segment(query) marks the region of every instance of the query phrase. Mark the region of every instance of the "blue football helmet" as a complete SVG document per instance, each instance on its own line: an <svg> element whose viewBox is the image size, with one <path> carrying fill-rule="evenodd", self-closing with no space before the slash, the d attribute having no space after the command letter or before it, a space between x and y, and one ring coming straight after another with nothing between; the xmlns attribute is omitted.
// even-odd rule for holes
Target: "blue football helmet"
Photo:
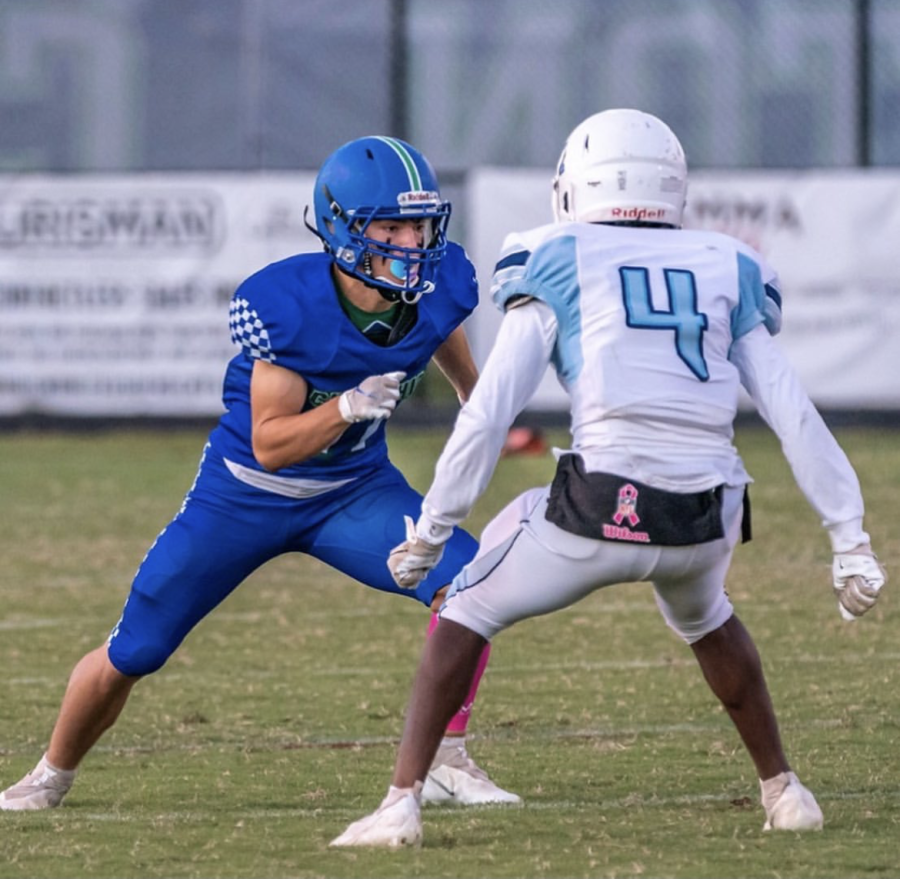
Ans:
<svg viewBox="0 0 900 879"><path fill-rule="evenodd" d="M437 179L431 165L421 153L407 143L391 137L369 136L349 142L335 151L322 165L315 183L314 202L316 229L326 248L342 271L377 289L388 300L413 304L434 288L434 276L447 247L446 229L451 210L450 203L441 200ZM425 220L424 247L404 247L367 238L366 231L372 221L382 219ZM372 275L372 257L381 257L388 260L390 278Z"/></svg>

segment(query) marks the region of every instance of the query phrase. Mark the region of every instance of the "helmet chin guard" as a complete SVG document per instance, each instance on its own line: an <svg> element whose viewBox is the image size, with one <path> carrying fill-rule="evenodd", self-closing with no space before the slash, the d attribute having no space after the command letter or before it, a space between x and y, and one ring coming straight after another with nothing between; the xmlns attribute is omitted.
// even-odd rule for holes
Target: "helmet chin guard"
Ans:
<svg viewBox="0 0 900 879"><path fill-rule="evenodd" d="M623 223L646 224L681 227L686 202L687 168L683 149L678 139L668 126L655 116L633 109L612 109L593 115L572 130L561 155L553 183L552 206L556 222Z"/></svg>
<svg viewBox="0 0 900 879"><path fill-rule="evenodd" d="M315 183L314 203L316 231L341 271L376 289L388 300L414 304L421 296L434 290L434 278L447 246L446 229L451 210L450 203L441 199L436 175L425 157L409 144L394 138L371 136L351 141L338 149L323 163ZM425 220L425 245L421 247L404 247L370 238L366 233L373 220ZM373 258L387 260L387 273L372 274Z"/></svg>

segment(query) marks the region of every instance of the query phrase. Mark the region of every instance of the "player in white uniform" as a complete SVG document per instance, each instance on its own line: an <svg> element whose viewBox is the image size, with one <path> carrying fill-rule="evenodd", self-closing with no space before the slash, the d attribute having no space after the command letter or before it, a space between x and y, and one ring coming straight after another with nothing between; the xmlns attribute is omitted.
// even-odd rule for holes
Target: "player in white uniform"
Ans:
<svg viewBox="0 0 900 879"><path fill-rule="evenodd" d="M748 476L731 440L741 384L778 437L798 483L828 532L834 553L833 582L841 615L852 621L872 607L886 578L863 529L863 501L855 472L771 337L780 329L780 297L776 275L753 249L723 234L681 230L687 172L681 145L664 122L635 110L611 110L588 118L569 136L554 183L555 224L508 237L495 272L492 294L505 316L488 362L441 456L418 523L407 522L407 540L393 551L388 564L398 584L410 589L440 560L443 544L488 485L509 425L531 397L549 363L570 397L572 452L561 453L553 485L524 492L486 527L478 555L457 575L441 613L442 623L426 647L414 686L392 785L377 812L351 825L332 845L413 845L421 839L420 790L445 724L462 699L480 650L494 635L522 619L562 609L601 587L623 582L650 581L666 622L690 645L711 688L733 720L760 777L766 829L820 830L824 819L814 797L789 768L755 644L733 611L724 583L737 540L749 538Z"/></svg>

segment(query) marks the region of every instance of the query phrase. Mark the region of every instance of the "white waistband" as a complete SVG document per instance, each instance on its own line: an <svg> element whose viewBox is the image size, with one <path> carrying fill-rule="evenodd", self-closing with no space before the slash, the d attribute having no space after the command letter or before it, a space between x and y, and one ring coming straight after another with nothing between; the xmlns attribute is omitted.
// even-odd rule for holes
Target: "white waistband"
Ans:
<svg viewBox="0 0 900 879"><path fill-rule="evenodd" d="M280 476L262 472L252 469L231 461L226 458L224 462L231 473L239 480L256 488L294 499L311 498L339 488L353 481L353 479L330 481L303 479Z"/></svg>

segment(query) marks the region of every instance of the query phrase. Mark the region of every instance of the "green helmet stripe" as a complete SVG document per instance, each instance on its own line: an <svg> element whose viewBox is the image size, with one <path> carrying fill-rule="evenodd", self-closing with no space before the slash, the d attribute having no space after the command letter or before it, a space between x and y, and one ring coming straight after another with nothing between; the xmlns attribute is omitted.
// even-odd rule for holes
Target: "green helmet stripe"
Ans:
<svg viewBox="0 0 900 879"><path fill-rule="evenodd" d="M417 167L412 157L407 149L398 141L392 138L378 136L377 138L392 148L401 160L407 172L411 191L421 191L423 187L422 181Z"/></svg>

